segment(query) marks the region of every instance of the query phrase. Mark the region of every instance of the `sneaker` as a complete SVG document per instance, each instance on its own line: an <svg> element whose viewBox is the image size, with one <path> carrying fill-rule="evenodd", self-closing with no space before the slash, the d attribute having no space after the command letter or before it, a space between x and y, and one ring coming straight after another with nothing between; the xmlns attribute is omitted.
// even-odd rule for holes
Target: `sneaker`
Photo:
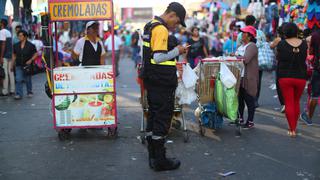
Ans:
<svg viewBox="0 0 320 180"><path fill-rule="evenodd" d="M272 90L276 90L276 84L272 84L268 87Z"/></svg>
<svg viewBox="0 0 320 180"><path fill-rule="evenodd" d="M32 96L33 98L33 93L31 92L27 94L27 97L31 98Z"/></svg>
<svg viewBox="0 0 320 180"><path fill-rule="evenodd" d="M300 119L307 125L312 125L312 120L310 119L309 118L306 112L304 112L300 115Z"/></svg>
<svg viewBox="0 0 320 180"><path fill-rule="evenodd" d="M248 123L244 124L243 129L252 129L254 127L254 123L252 122L246 122Z"/></svg>
<svg viewBox="0 0 320 180"><path fill-rule="evenodd" d="M283 113L285 112L285 105L283 105L280 112Z"/></svg>
<svg viewBox="0 0 320 180"><path fill-rule="evenodd" d="M15 100L19 100L23 98L19 95L15 95L14 98Z"/></svg>

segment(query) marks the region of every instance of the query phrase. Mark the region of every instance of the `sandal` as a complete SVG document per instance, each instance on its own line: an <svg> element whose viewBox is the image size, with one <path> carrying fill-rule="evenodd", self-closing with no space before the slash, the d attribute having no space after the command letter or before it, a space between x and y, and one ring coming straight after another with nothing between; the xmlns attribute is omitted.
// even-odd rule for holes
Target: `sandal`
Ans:
<svg viewBox="0 0 320 180"><path fill-rule="evenodd" d="M297 135L295 131L292 131L288 130L288 135L293 138L296 138Z"/></svg>

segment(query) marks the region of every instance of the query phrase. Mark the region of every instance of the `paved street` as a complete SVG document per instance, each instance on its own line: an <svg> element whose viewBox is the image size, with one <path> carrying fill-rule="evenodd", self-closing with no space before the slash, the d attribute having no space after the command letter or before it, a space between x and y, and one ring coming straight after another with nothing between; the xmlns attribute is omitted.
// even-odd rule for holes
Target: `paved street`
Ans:
<svg viewBox="0 0 320 180"><path fill-rule="evenodd" d="M50 110L50 101L45 94L44 89L45 74L38 74L33 77L34 97L16 101L11 98L0 97L0 180L67 180L71 179L84 180L115 179L146 180L153 179L157 180L172 179L214 180L219 179L242 180L320 180L320 112L318 107L314 117L315 125L307 126L300 122L298 126L299 136L294 139L287 136L287 122L283 115L274 111L279 107L277 99L273 97L277 92L268 88L272 82L270 73L264 73L263 86L260 102L261 106L255 117L256 127L251 130L243 131L243 135L239 138L235 137L235 127L231 126L225 121L223 128L214 134L218 137L214 139L200 136L196 133L190 133L190 142L183 143L183 133L175 130L170 134L171 143L167 144L169 156L175 156L183 162L179 170L168 172L154 172L147 165L147 148L138 141L140 135L139 130L141 115L141 109L138 99L140 95L138 86L135 80L136 74L131 61L126 59L120 62L121 72L117 82L119 123L119 137L115 139L106 138L104 130L91 130L84 132L74 129L71 134L71 140L62 142L58 139L57 134L53 127L53 122ZM186 119L194 122L193 110L186 107ZM218 173L225 173L231 171L237 172L233 175L224 178Z"/></svg>

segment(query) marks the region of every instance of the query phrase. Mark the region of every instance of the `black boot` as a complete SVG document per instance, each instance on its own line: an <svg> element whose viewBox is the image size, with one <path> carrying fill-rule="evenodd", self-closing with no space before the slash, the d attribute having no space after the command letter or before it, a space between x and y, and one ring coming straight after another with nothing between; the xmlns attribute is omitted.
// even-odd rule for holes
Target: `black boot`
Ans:
<svg viewBox="0 0 320 180"><path fill-rule="evenodd" d="M166 142L162 139L160 140L152 140L153 145L154 149L155 155L154 167L153 167L155 171L159 171L174 170L178 168L179 168L180 164L181 164L179 160L172 158L166 158L166 150L164 146L164 142Z"/></svg>
<svg viewBox="0 0 320 180"><path fill-rule="evenodd" d="M149 167L153 169L154 168L154 164L155 156L154 147L152 141L152 136L146 136L146 138L148 145L147 144L148 151Z"/></svg>

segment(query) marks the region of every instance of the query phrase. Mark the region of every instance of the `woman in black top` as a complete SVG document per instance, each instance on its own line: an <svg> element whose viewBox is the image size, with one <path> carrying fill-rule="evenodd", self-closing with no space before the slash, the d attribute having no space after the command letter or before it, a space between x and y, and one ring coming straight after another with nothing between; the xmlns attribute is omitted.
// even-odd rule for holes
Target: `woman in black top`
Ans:
<svg viewBox="0 0 320 180"><path fill-rule="evenodd" d="M300 99L305 87L307 76L307 70L305 61L307 56L307 43L297 37L298 33L298 27L293 23L289 23L284 26L284 30L285 40L280 41L277 47L277 54L278 64L277 69L280 87L284 98L285 106L285 112L287 120L289 125L289 129L288 134L292 137L296 137L296 131L297 123L300 113Z"/></svg>
<svg viewBox="0 0 320 180"><path fill-rule="evenodd" d="M195 62L196 58L204 58L208 56L208 55L204 40L199 36L199 29L196 27L192 27L191 31L192 33L192 35L190 39L188 39L187 44L187 45L191 45L187 53L187 59L192 69L193 68L197 65L196 63L198 62Z"/></svg>
<svg viewBox="0 0 320 180"><path fill-rule="evenodd" d="M32 65L33 61L37 58L37 54L36 47L30 42L27 39L28 36L26 31L22 30L18 32L18 37L20 41L13 46L13 63L12 63L15 68L11 66L11 70L15 69L16 77L16 92L15 99L21 99L23 96L23 80L25 81L27 89L27 93L28 97L32 97L33 93L32 90L32 86L31 75L24 72L23 68L27 66L28 65Z"/></svg>

